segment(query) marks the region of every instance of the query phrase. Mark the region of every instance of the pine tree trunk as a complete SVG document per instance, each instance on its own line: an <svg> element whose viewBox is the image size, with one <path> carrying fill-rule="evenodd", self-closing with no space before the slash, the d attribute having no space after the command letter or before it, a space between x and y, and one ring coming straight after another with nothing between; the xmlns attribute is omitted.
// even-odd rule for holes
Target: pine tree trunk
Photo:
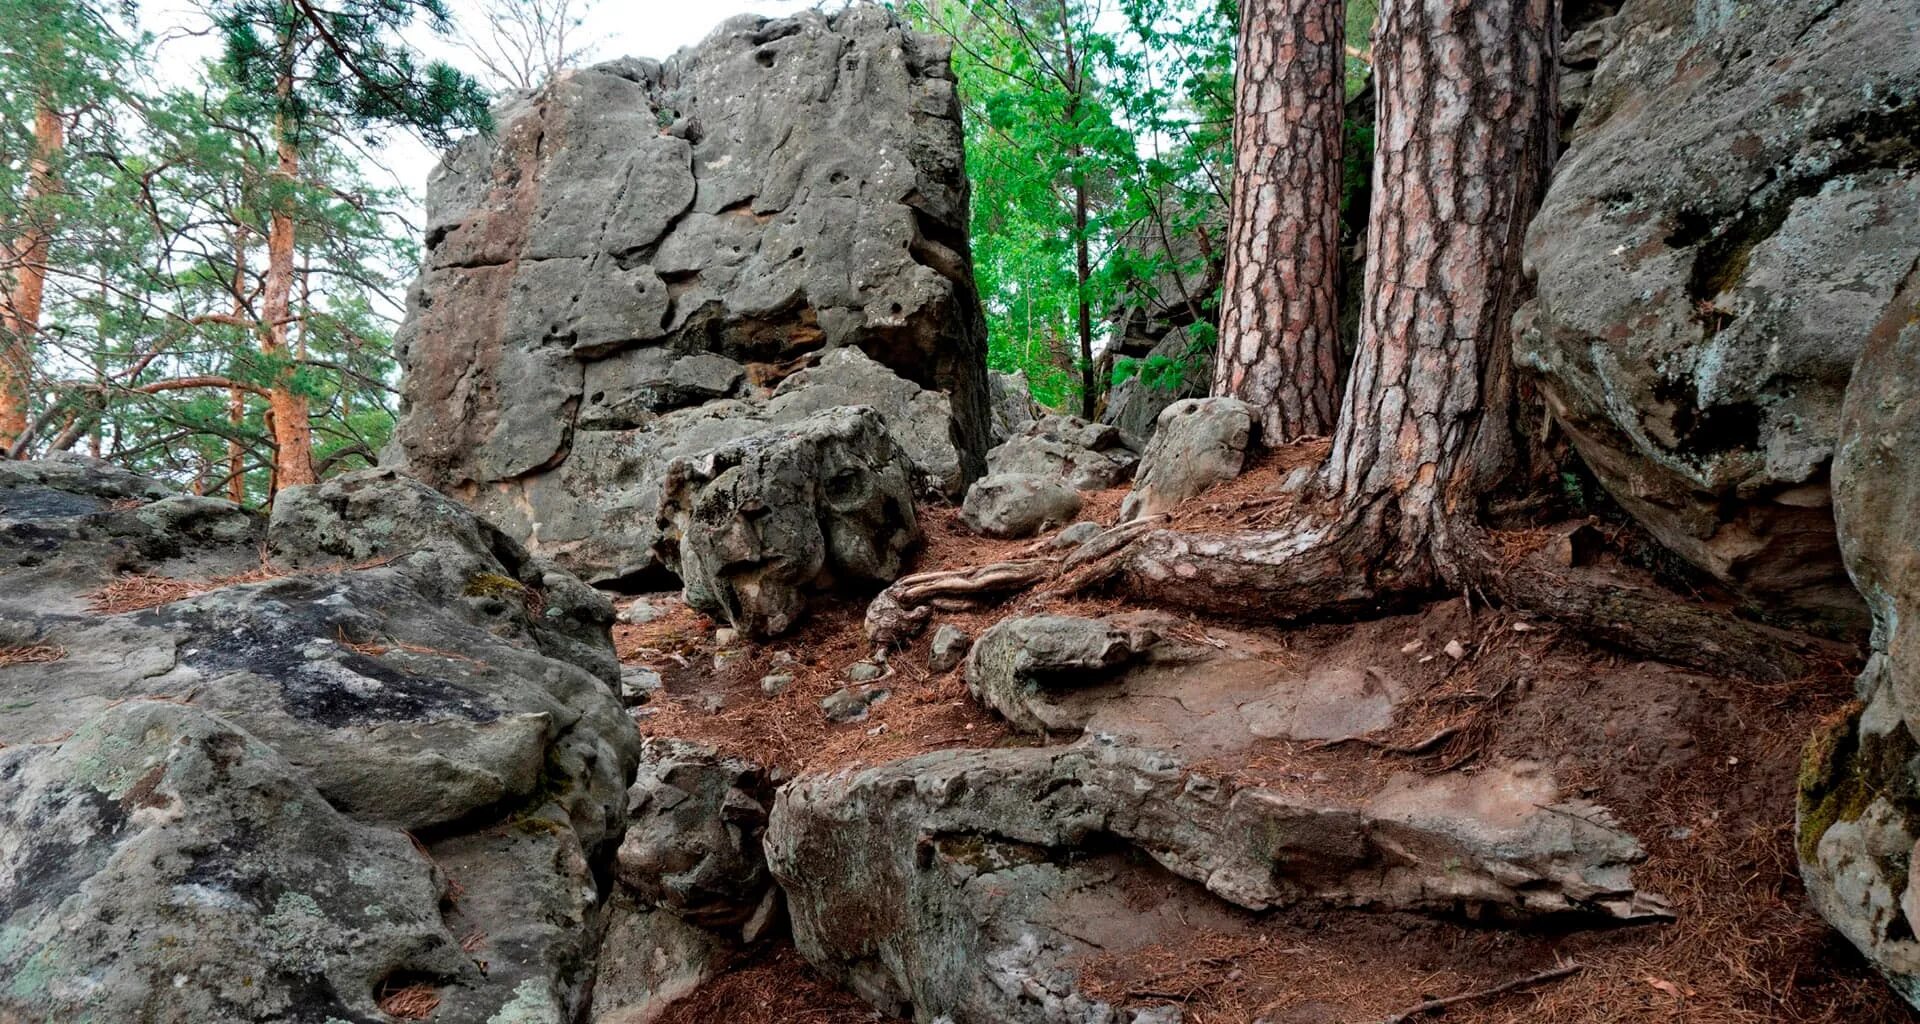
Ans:
<svg viewBox="0 0 1920 1024"><path fill-rule="evenodd" d="M1233 176L1226 274L1213 393L1239 398L1255 408L1265 439L1276 445L1304 436L1324 436L1333 428L1338 399L1338 279L1344 95L1344 4L1333 0L1245 0L1239 34Z"/></svg>
<svg viewBox="0 0 1920 1024"><path fill-rule="evenodd" d="M274 209L269 222L268 265L263 298L262 352L271 360L287 362L269 388L275 450L274 494L283 488L315 482L307 399L292 388L293 371L288 340L294 272L294 222L284 200ZM278 173L289 187L299 172L297 150L284 121L276 121Z"/></svg>
<svg viewBox="0 0 1920 1024"><path fill-rule="evenodd" d="M59 187L53 165L64 145L64 121L44 98L36 107L33 155L30 162L29 180L22 208L26 215L25 231L0 252L0 286L4 286L4 294L0 294L0 453L4 453L26 429L35 337L40 326L52 228L43 204Z"/></svg>
<svg viewBox="0 0 1920 1024"><path fill-rule="evenodd" d="M1379 108L1365 303L1359 344L1321 487L1323 501L1284 530L1214 536L1158 532L1142 538L1126 570L1136 588L1220 612L1288 617L1368 606L1383 596L1459 585L1481 495L1510 462L1508 331L1520 276L1520 242L1545 178L1553 135L1557 0L1393 0L1382 13L1375 46Z"/></svg>
<svg viewBox="0 0 1920 1024"><path fill-rule="evenodd" d="M1408 570L1426 561L1450 582L1456 570L1449 527L1476 519L1480 497L1504 475L1511 462L1509 324L1522 285L1521 242L1549 170L1554 142L1558 0L1397 0L1384 8L1374 42L1378 112L1362 328L1324 481L1344 510L1381 524Z"/></svg>

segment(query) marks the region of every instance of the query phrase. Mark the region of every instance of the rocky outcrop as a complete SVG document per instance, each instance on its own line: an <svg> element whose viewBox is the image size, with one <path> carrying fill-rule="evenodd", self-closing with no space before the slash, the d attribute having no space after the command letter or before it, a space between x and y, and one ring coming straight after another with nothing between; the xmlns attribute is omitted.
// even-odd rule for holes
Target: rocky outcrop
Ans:
<svg viewBox="0 0 1920 1024"><path fill-rule="evenodd" d="M962 507L963 520L975 532L994 538L1021 538L1068 523L1079 513L1082 503L1079 492L1057 477L1020 473L997 473L980 479L970 488Z"/></svg>
<svg viewBox="0 0 1920 1024"><path fill-rule="evenodd" d="M987 467L990 474L1023 474L1061 479L1077 490L1101 490L1123 485L1132 479L1140 454L1140 441L1116 428L1067 415L1048 415L1035 420L987 454Z"/></svg>
<svg viewBox="0 0 1920 1024"><path fill-rule="evenodd" d="M804 610L807 594L838 581L892 581L900 572L902 555L920 536L910 483L911 465L876 412L861 406L831 408L784 427L771 428L670 464L662 484L659 550L663 563L683 580L686 602L757 638L787 632Z"/></svg>
<svg viewBox="0 0 1920 1024"><path fill-rule="evenodd" d="M1035 733L1080 731L1086 720L1064 713L1045 696L1055 684L1082 685L1096 681L1146 654L1160 638L1151 626L1125 622L1111 622L1056 615L1004 619L983 633L968 655L966 673L969 689L975 699L1024 731Z"/></svg>
<svg viewBox="0 0 1920 1024"><path fill-rule="evenodd" d="M879 408L930 484L953 495L980 470L990 428L984 330L971 274L959 111L944 43L908 30L883 8L861 5L839 13L728 20L707 41L664 62L625 60L564 74L536 95L509 102L496 112L497 132L462 144L430 181L426 260L396 345L406 372L394 456L422 479L463 499L528 546L596 582L652 573L659 481L671 459L749 434L729 400L759 398L823 352L859 349L899 379L871 389L864 378L846 386ZM779 388L796 418L844 400L844 392L802 402L798 384Z"/></svg>
<svg viewBox="0 0 1920 1024"><path fill-rule="evenodd" d="M1617 15L1582 32L1583 62L1602 37L1613 44L1581 80L1580 117L1526 242L1539 296L1518 318L1517 361L1537 376L1556 419L1609 492L1665 546L1726 584L1771 618L1835 633L1853 633L1865 618L1835 548L1828 479L1843 391L1866 338L1920 252L1920 111L1920 8L1869 0L1820 3L1627 0Z"/></svg>
<svg viewBox="0 0 1920 1024"><path fill-rule="evenodd" d="M1813 739L1807 750L1800 780L1798 840L1802 874L1815 907L1880 969L1907 1000L1920 1007L1920 888L1911 865L1920 841L1920 641L1920 451L1920 269L1914 270L1869 339L1846 399L1834 472L1835 505L1846 562L1875 616L1872 653L1857 686L1865 706Z"/></svg>
<svg viewBox="0 0 1920 1024"><path fill-rule="evenodd" d="M1633 892L1628 872L1641 850L1596 807L1561 800L1549 779L1529 765L1502 766L1469 778L1398 777L1363 806L1312 794L1232 786L1188 770L1166 756L1124 747L1082 744L1071 748L952 751L926 755L864 771L803 778L780 790L766 840L770 867L788 896L795 943L807 959L877 1006L915 1019L1050 1024L1138 1020L1129 1008L1106 1005L1078 991L1074 964L1096 948L1108 953L1176 935L1152 935L1155 914L1123 894L1155 890L1123 883L1130 872L1160 870L1190 881L1165 917L1188 929L1245 911L1285 907L1361 907L1518 917L1633 919L1662 913L1658 899Z"/></svg>
<svg viewBox="0 0 1920 1024"><path fill-rule="evenodd" d="M991 415L990 434L991 444L997 446L1021 431L1037 417L1039 406L1032 398L1029 384L1024 370L1006 373L990 370L988 374L991 399Z"/></svg>
<svg viewBox="0 0 1920 1024"><path fill-rule="evenodd" d="M618 854L617 877L641 906L667 910L684 920L712 930L735 929L762 913L774 894L760 845L774 788L764 769L745 760L723 756L710 748L676 739L649 739L643 746L639 773L629 792L629 824Z"/></svg>
<svg viewBox="0 0 1920 1024"><path fill-rule="evenodd" d="M599 903L593 865L606 859L620 833L638 740L617 699L607 600L428 488L375 470L284 493L268 525L222 501L167 496L164 487L95 464L0 463L0 531L12 556L0 569L0 651L38 656L0 658L0 738L8 764L0 769L0 932L42 938L0 945L0 973L19 982L0 994L0 1012L30 1019L144 1019L143 1014L238 1021L381 1020L372 1001L391 990L417 987L449 1019L565 1020L580 1004L590 976Z"/></svg>
<svg viewBox="0 0 1920 1024"><path fill-rule="evenodd" d="M1211 347L1197 342L1190 327L1180 327L1171 330L1137 358L1137 366L1109 391L1100 420L1136 437L1150 438L1162 411L1178 401L1206 396L1209 388Z"/></svg>
<svg viewBox="0 0 1920 1024"><path fill-rule="evenodd" d="M1236 398L1216 397L1176 401L1161 412L1137 472L1134 488L1122 505L1122 521L1164 513L1184 501L1240 475L1256 435L1256 421L1251 408Z"/></svg>

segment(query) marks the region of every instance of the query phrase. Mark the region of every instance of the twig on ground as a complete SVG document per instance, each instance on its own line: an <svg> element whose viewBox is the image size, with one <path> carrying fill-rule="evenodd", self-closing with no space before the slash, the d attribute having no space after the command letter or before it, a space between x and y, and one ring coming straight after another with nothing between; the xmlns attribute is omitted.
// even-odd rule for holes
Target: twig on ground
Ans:
<svg viewBox="0 0 1920 1024"><path fill-rule="evenodd" d="M1572 963L1505 982L1498 985L1442 998L1430 999L1385 1019L1381 1024L1405 1024L1417 1017L1435 1012L1459 1004L1478 1001L1569 977L1584 969L1582 964Z"/></svg>

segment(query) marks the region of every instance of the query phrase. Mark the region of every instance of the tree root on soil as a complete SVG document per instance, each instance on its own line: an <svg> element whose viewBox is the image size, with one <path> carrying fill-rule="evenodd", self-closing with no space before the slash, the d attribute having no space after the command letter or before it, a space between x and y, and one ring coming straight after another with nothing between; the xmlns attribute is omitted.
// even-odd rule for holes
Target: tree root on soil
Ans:
<svg viewBox="0 0 1920 1024"><path fill-rule="evenodd" d="M1308 515L1278 529L1198 534L1164 528L1159 517L1122 523L1098 534L1066 558L1031 558L903 578L876 598L867 615L867 632L876 643L899 644L922 628L936 608L973 608L1035 587L1039 598L1065 598L1106 586L1150 604L1171 605L1235 618L1285 621L1326 614L1361 614L1448 590L1471 590L1630 653L1717 674L1744 676L1761 682L1788 682L1808 676L1822 663L1845 656L1838 648L1803 636L1735 618L1724 610L1685 601L1648 578L1619 571L1555 564L1543 551L1504 556L1488 532L1467 524L1451 526L1444 572L1427 559L1407 562L1393 538L1355 518L1324 519Z"/></svg>

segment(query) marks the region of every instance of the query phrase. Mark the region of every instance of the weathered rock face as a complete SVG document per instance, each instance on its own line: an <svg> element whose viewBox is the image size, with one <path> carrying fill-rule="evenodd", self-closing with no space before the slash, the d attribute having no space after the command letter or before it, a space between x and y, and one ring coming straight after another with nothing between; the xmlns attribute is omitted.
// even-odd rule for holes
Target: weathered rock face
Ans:
<svg viewBox="0 0 1920 1024"><path fill-rule="evenodd" d="M1914 931L1920 919L1920 888L1910 867L1920 848L1920 741L1920 498L1920 282L1917 268L1870 337L1846 399L1834 472L1835 505L1846 562L1874 614L1873 652L1858 685L1865 708L1809 744L1800 783L1798 834L1802 873L1813 901L1824 916L1883 971L1905 999L1920 1007L1920 942Z"/></svg>
<svg viewBox="0 0 1920 1024"><path fill-rule="evenodd" d="M530 547L596 581L652 570L656 489L667 459L701 447L690 434L719 429L706 417L698 430L668 419L698 402L758 395L823 350L854 348L947 404L946 424L934 427L928 402L910 398L912 429L900 433L933 484L952 493L979 471L989 432L984 330L972 281L959 112L944 44L907 30L881 8L862 5L831 16L811 11L780 20L741 17L723 24L705 43L663 62L625 60L563 75L542 92L499 109L497 135L468 142L447 159L429 184L428 257L398 342L406 375L396 454L415 475L477 507Z"/></svg>
<svg viewBox="0 0 1920 1024"><path fill-rule="evenodd" d="M0 768L0 932L46 938L0 945L0 975L33 981L0 992L0 1014L35 1019L143 1019L147 1010L198 1021L382 1020L371 1003L384 985L429 984L448 1019L566 1020L577 1009L589 979L599 901L592 864L611 855L639 742L615 695L607 600L425 486L375 470L284 493L267 527L226 502L168 496L159 485L81 461L0 465L0 533L10 557L0 571L0 648L39 648L44 657L0 666L0 735L10 766ZM429 837L421 857L400 829Z"/></svg>
<svg viewBox="0 0 1920 1024"><path fill-rule="evenodd" d="M1100 420L1136 437L1150 438L1162 411L1180 400L1206 396L1209 386L1211 348L1196 344L1190 327L1180 327L1171 330L1142 355L1140 369L1111 389Z"/></svg>
<svg viewBox="0 0 1920 1024"><path fill-rule="evenodd" d="M758 766L682 740L650 739L643 746L640 772L629 792L629 825L618 854L618 877L642 906L668 910L683 919L710 929L734 928L748 921L773 894L761 847L773 785Z"/></svg>
<svg viewBox="0 0 1920 1024"><path fill-rule="evenodd" d="M1036 418L1037 403L1032 399L1030 388L1025 372L1002 373L990 370L988 375L991 398L990 442L993 446L1002 443L1022 430Z"/></svg>
<svg viewBox="0 0 1920 1024"><path fill-rule="evenodd" d="M1111 425L1092 423L1070 415L1049 415L1030 422L1024 429L990 451L986 459L989 474L1023 474L1059 478L1077 490L1098 490L1120 486L1131 480L1139 460L1141 442Z"/></svg>
<svg viewBox="0 0 1920 1024"><path fill-rule="evenodd" d="M1122 506L1122 520L1156 515L1239 475L1254 439L1257 421L1251 408L1237 399L1217 396L1173 402L1161 412L1139 468L1134 489Z"/></svg>
<svg viewBox="0 0 1920 1024"><path fill-rule="evenodd" d="M872 409L856 406L831 408L786 427L773 428L672 463L663 481L659 549L663 562L683 580L686 602L756 637L778 635L791 627L804 609L807 593L839 580L890 581L900 573L902 554L920 537L910 482L911 464Z"/></svg>
<svg viewBox="0 0 1920 1024"><path fill-rule="evenodd" d="M1666 546L1729 585L1773 618L1841 633L1855 631L1865 617L1844 576L1834 540L1827 479L1844 389L1862 344L1920 251L1920 120L1920 11L1913 4L1858 0L1825 3L1628 0L1617 15L1586 32L1615 41L1583 84L1581 115L1526 243L1539 297L1518 318L1517 362L1537 374L1556 417L1607 489Z"/></svg>
<svg viewBox="0 0 1920 1024"><path fill-rule="evenodd" d="M401 974L479 979L480 973L435 911L447 883L399 831L362 825L335 810L293 767L256 739L195 708L136 700L101 713L63 742L12 746L0 754L0 822L6 883L0 892L8 942L0 950L0 971L10 980L0 1005L9 1018L36 1020L380 1020L373 1000L383 980Z"/></svg>
<svg viewBox="0 0 1920 1024"><path fill-rule="evenodd" d="M1057 477L1020 473L997 473L980 479L969 489L962 508L963 520L977 533L996 538L1021 538L1068 523L1079 513L1082 503L1079 492Z"/></svg>
<svg viewBox="0 0 1920 1024"><path fill-rule="evenodd" d="M1073 961L1099 945L1110 951L1143 942L1140 907L1124 903L1117 877L1146 859L1194 883L1192 909L1210 921L1246 909L1321 905L1533 916L1562 915L1632 918L1660 913L1659 900L1632 892L1627 870L1640 849L1596 807L1560 801L1550 782L1529 766L1503 766L1471 779L1397 778L1363 808L1307 794L1233 787L1191 772L1163 754L1083 743L1073 748L953 751L922 756L856 773L802 778L780 790L767 836L768 862L788 897L796 944L805 957L876 1005L930 1020L1115 1024L1134 1018L1126 1008L1100 1004L1076 990Z"/></svg>

